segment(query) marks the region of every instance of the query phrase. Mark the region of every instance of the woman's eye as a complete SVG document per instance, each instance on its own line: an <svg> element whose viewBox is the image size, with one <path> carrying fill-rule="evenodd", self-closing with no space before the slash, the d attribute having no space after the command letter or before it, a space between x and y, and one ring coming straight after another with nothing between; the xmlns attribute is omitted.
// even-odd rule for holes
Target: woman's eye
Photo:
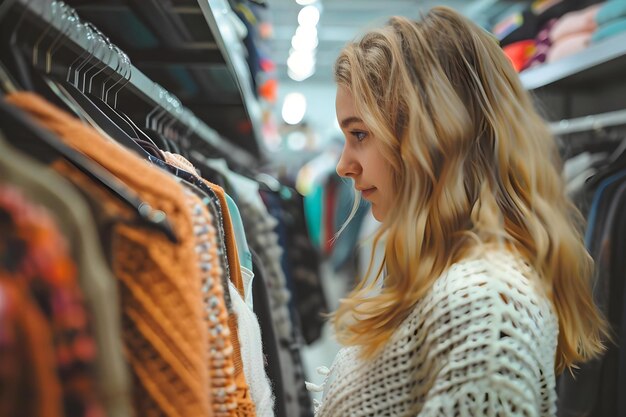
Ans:
<svg viewBox="0 0 626 417"><path fill-rule="evenodd" d="M353 131L352 134L357 140L359 142L363 141L366 138L367 134L366 132L358 131Z"/></svg>

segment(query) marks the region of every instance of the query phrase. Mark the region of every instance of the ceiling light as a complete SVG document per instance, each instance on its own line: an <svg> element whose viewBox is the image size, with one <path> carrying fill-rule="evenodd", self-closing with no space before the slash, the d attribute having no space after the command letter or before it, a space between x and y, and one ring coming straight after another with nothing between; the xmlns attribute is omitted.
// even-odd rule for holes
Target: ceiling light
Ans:
<svg viewBox="0 0 626 417"><path fill-rule="evenodd" d="M315 65L315 58L312 51L293 50L290 55L287 61L288 68L297 73L306 73L310 71Z"/></svg>
<svg viewBox="0 0 626 417"><path fill-rule="evenodd" d="M315 49L318 45L318 41L317 37L312 37L300 36L296 33L292 38L291 44L294 50L301 51L311 51Z"/></svg>
<svg viewBox="0 0 626 417"><path fill-rule="evenodd" d="M289 68L287 72L288 75L293 81L300 82L305 80L312 76L315 72L315 68L311 68L311 69L304 73L297 73L293 71Z"/></svg>
<svg viewBox="0 0 626 417"><path fill-rule="evenodd" d="M284 101L282 109L282 118L286 123L291 125L295 125L301 122L306 112L306 99L304 95L300 93L294 92L296 93L290 93L286 95Z"/></svg>
<svg viewBox="0 0 626 417"><path fill-rule="evenodd" d="M296 3L303 6L310 5L316 3L317 0L296 0Z"/></svg>
<svg viewBox="0 0 626 417"><path fill-rule="evenodd" d="M318 36L318 32L316 27L314 26L298 26L296 29L295 36L309 38L317 38Z"/></svg>
<svg viewBox="0 0 626 417"><path fill-rule="evenodd" d="M310 5L301 9L298 15L298 23L302 26L316 26L319 21L320 15L319 10L314 6Z"/></svg>

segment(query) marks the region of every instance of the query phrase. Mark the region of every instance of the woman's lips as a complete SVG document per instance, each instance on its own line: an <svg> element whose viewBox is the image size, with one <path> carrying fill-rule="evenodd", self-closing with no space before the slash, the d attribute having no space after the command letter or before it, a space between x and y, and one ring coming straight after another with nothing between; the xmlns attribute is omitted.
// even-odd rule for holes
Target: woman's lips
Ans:
<svg viewBox="0 0 626 417"><path fill-rule="evenodd" d="M373 188L366 189L361 191L361 196L366 199L377 189L373 187Z"/></svg>

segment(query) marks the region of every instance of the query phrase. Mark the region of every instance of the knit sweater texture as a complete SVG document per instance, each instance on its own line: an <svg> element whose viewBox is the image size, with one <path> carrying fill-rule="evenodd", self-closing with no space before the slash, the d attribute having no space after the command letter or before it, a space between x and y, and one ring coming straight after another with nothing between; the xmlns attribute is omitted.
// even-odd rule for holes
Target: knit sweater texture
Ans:
<svg viewBox="0 0 626 417"><path fill-rule="evenodd" d="M540 288L539 279L531 267L507 252L492 251L472 260L464 260L454 264L437 279L427 294L418 302L381 351L371 360L361 360L358 347L342 348L330 369L320 369L327 376L323 385L324 394L316 412L317 417L430 416L551 417L556 415L555 364L558 330L558 321L548 299Z"/></svg>
<svg viewBox="0 0 626 417"><path fill-rule="evenodd" d="M242 362L245 376L250 388L250 393L255 406L257 417L274 417L274 398L271 385L265 370L265 359L262 347L262 339L260 326L256 315L245 302L235 287L230 283L229 289L238 321L238 334L240 342Z"/></svg>
<svg viewBox="0 0 626 417"><path fill-rule="evenodd" d="M182 188L168 175L151 166L120 145L105 139L93 129L32 93L16 93L7 97L8 102L26 111L38 122L53 132L68 145L89 157L122 181L155 209L166 212L180 242L174 245L163 234L129 224L116 224L112 235L112 270L119 283L122 305L123 335L127 356L135 382L133 395L136 414L142 416L194 417L212 416L210 378L208 368L208 335L202 309L203 305L200 276L197 267L192 221ZM80 182L83 190L98 195L103 206L114 206L117 201L94 183L74 170L66 170L65 174L71 174L73 183Z"/></svg>
<svg viewBox="0 0 626 417"><path fill-rule="evenodd" d="M230 330L228 322L228 313L224 296L225 289L222 284L222 276L223 272L219 262L217 235L213 222L213 217L207 208L203 204L199 197L189 190L185 189L188 204L193 215L194 234L196 241L196 249L202 281L202 288L204 304L204 314L209 336L209 370L211 386L212 407L215 417L231 417L236 416L236 410L238 406L236 396L235 371Z"/></svg>

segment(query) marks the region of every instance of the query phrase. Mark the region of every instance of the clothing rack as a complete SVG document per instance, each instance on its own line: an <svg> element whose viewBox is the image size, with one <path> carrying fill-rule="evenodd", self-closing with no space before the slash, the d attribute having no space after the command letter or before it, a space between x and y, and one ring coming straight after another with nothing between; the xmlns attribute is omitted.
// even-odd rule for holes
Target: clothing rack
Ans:
<svg viewBox="0 0 626 417"><path fill-rule="evenodd" d="M237 165L243 167L255 166L255 158L247 152L229 142L198 118L188 109L182 105L179 99L146 76L130 62L129 58L120 49L108 41L104 35L92 29L84 22L77 17L75 10L64 3L59 1L8 0L0 9L0 14L16 4L22 7L23 17L36 20L56 30L63 40L78 52L76 59L82 53L88 52L92 54L91 60L96 61L97 65L102 66L124 78L124 91L129 90L146 102L154 106L155 110L160 110L161 118L168 115L171 120L183 125L201 141L202 146L208 146Z"/></svg>
<svg viewBox="0 0 626 417"><path fill-rule="evenodd" d="M231 21L228 17L228 10L230 7L227 0L206 0L197 2L215 39L217 46L221 50L229 70L235 75L234 79L240 90L243 98L243 103L249 116L252 129L259 140L261 135L262 127L260 121L262 117L261 107L253 94L253 87L249 76L250 71L244 57L247 55L244 45L238 38L234 27Z"/></svg>
<svg viewBox="0 0 626 417"><path fill-rule="evenodd" d="M558 135L562 135L581 132L596 130L608 127L626 125L626 110L619 110L605 113L558 121L550 124L550 127L553 134Z"/></svg>

